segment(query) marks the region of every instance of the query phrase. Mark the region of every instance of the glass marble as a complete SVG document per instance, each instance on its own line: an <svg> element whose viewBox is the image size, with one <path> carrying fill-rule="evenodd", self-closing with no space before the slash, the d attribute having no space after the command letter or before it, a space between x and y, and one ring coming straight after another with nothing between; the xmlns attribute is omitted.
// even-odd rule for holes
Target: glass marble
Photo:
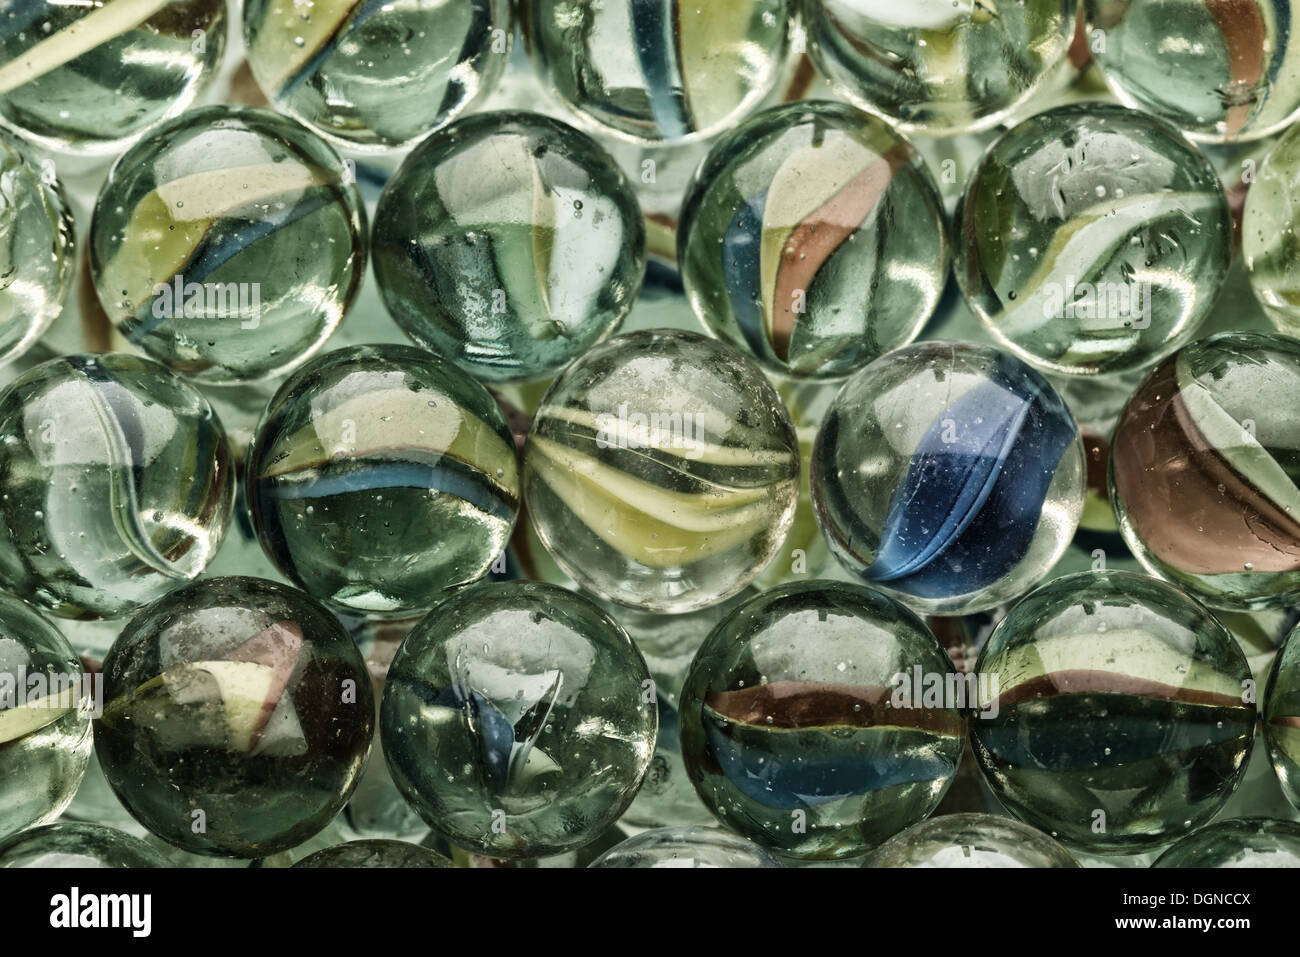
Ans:
<svg viewBox="0 0 1300 957"><path fill-rule="evenodd" d="M57 818L73 800L86 769L92 745L88 685L83 680L82 665L66 639L55 627L22 602L0 594L0 839L31 826L47 824Z"/></svg>
<svg viewBox="0 0 1300 957"><path fill-rule="evenodd" d="M840 377L917 336L942 294L948 276L947 225L936 185L924 160L911 143L880 120L841 103L801 102L765 110L716 143L698 170L686 194L678 237L683 280L696 314L715 335L752 354L768 369L791 376Z"/></svg>
<svg viewBox="0 0 1300 957"><path fill-rule="evenodd" d="M791 419L774 389L755 365L729 346L693 333L651 330L623 335L592 349L558 376L537 410L524 452L524 491L533 527L561 569L582 586L608 600L642 610L681 613L714 604L741 591L776 554L793 520L799 488L799 448Z"/></svg>
<svg viewBox="0 0 1300 957"><path fill-rule="evenodd" d="M147 135L114 165L99 195L89 232L89 262L100 304L117 331L133 345L187 377L212 384L282 376L320 348L338 326L358 293L365 270L365 215L351 171L330 146L294 121L257 107L212 106L187 113Z"/></svg>
<svg viewBox="0 0 1300 957"><path fill-rule="evenodd" d="M1076 868L1080 866L1065 848L1047 835L1013 819L978 813L962 813L937 817L919 824L895 836L875 850L862 864L868 868Z"/></svg>
<svg viewBox="0 0 1300 957"><path fill-rule="evenodd" d="M244 5L243 32L249 66L259 86L276 108L299 119L321 133L353 149L391 150L408 146L453 119L495 86L510 58L514 32L510 0L459 0L454 3L380 0L247 0Z"/></svg>
<svg viewBox="0 0 1300 957"><path fill-rule="evenodd" d="M1295 34L1291 3L1281 0L1084 0L1094 56L1116 96L1130 105L1166 119L1197 140L1213 143L1259 139L1285 128L1300 114L1300 41Z"/></svg>
<svg viewBox="0 0 1300 957"><path fill-rule="evenodd" d="M236 484L228 441L208 402L194 389L155 362L121 353L98 356L73 355L45 362L16 379L0 395L0 586L29 602L64 618L120 618L199 575L215 555L228 526Z"/></svg>
<svg viewBox="0 0 1300 957"><path fill-rule="evenodd" d="M61 312L74 280L76 261L73 217L51 162L39 167L26 156L17 141L0 132L0 366L29 349Z"/></svg>
<svg viewBox="0 0 1300 957"><path fill-rule="evenodd" d="M656 738L655 694L645 662L624 631L587 599L556 586L531 582L485 584L459 593L437 606L406 638L391 665L382 701L380 727L384 753L397 786L432 829L457 846L497 859L536 858L570 851L596 840L616 821L634 797L649 766Z"/></svg>
<svg viewBox="0 0 1300 957"><path fill-rule="evenodd" d="M1300 868L1300 824L1290 821L1250 818L1225 821L1208 826L1184 838L1165 851L1151 866L1157 868Z"/></svg>
<svg viewBox="0 0 1300 957"><path fill-rule="evenodd" d="M450 363L412 346L378 345L337 350L315 358L286 381L269 404L249 454L246 486L250 509L263 547L283 574L311 594L350 614L400 618L427 611L444 593L481 578L506 545L519 508L519 474L514 441L501 412L485 388Z"/></svg>
<svg viewBox="0 0 1300 957"><path fill-rule="evenodd" d="M72 868L81 869L122 868L160 868L169 866L166 859L142 840L115 829L91 823L61 822L20 832L0 844L0 868Z"/></svg>
<svg viewBox="0 0 1300 957"><path fill-rule="evenodd" d="M990 149L970 179L954 223L956 275L967 300L994 339L1021 358L1044 369L1067 375L1118 373L1150 366L1189 341L1211 310L1228 271L1233 245L1233 222L1215 166L1166 122L1113 104L1088 103L1061 107L1035 116L1014 127Z"/></svg>
<svg viewBox="0 0 1300 957"><path fill-rule="evenodd" d="M1250 669L1234 638L1204 607L1164 581L1129 572L1099 571L1063 576L1039 588L1021 601L993 631L976 667L980 711L972 720L972 746L987 783L1008 811L1073 848L1099 853L1144 851L1170 843L1209 821L1238 786L1250 753L1256 713Z"/></svg>
<svg viewBox="0 0 1300 957"><path fill-rule="evenodd" d="M299 868L455 868L452 861L442 855L421 846L396 840L359 840L338 845L315 852L292 866Z"/></svg>
<svg viewBox="0 0 1300 957"><path fill-rule="evenodd" d="M1300 639L1295 638L1300 629L1294 629L1275 658L1270 673L1265 693L1263 730L1269 756L1277 779L1283 793L1293 806L1300 808Z"/></svg>
<svg viewBox="0 0 1300 957"><path fill-rule="evenodd" d="M1295 410L1300 381L1300 342L1288 337L1264 333L1231 333L1199 340L1167 359L1145 379L1122 413L1112 442L1110 489L1121 533L1135 557L1151 572L1169 580L1216 609L1239 610L1295 605L1300 596L1300 423Z"/></svg>
<svg viewBox="0 0 1300 957"><path fill-rule="evenodd" d="M923 820L937 806L955 775L965 743L964 702L925 699L911 692L926 677L951 684L956 677L948 657L917 616L887 596L857 585L817 580L777 587L747 603L711 633L692 662L681 698L681 738L686 767L702 800L726 827L780 854L804 860L831 860L860 856L901 829Z"/></svg>
<svg viewBox="0 0 1300 957"><path fill-rule="evenodd" d="M374 727L374 699L363 659L342 625L320 603L287 586L258 578L209 578L178 590L147 607L129 623L103 662L104 710L95 727L95 749L106 777L119 799L139 822L167 843L196 854L248 858L264 857L296 847L328 825L345 805L366 760Z"/></svg>
<svg viewBox="0 0 1300 957"><path fill-rule="evenodd" d="M1295 127L1281 138L1258 166L1254 181L1246 193L1241 226L1241 247L1252 290L1275 327L1288 335L1300 337L1300 238L1296 235L1300 226L1300 127Z"/></svg>
<svg viewBox="0 0 1300 957"><path fill-rule="evenodd" d="M588 868L770 868L782 866L776 858L756 844L717 828L694 826L677 826L647 830L611 848L590 864Z"/></svg>
<svg viewBox="0 0 1300 957"><path fill-rule="evenodd" d="M69 3L58 0L0 0L0 121L47 149L89 154L115 154L147 128L190 107L207 86L220 65L226 44L227 6L224 0L106 0L94 3Z"/></svg>
<svg viewBox="0 0 1300 957"><path fill-rule="evenodd" d="M1075 31L1077 0L852 0L801 0L809 53L837 92L859 105L892 120L903 129L945 136L991 127L1035 93L1065 60Z"/></svg>
<svg viewBox="0 0 1300 957"><path fill-rule="evenodd" d="M851 573L928 614L966 614L994 607L1023 594L1048 572L1070 543L1084 504L1085 469L1082 445L1073 415L1045 379L1014 357L993 348L972 343L937 341L908 346L872 362L846 383L826 414L811 454L811 490L817 516L832 552Z"/></svg>
<svg viewBox="0 0 1300 957"><path fill-rule="evenodd" d="M683 0L530 0L523 5L527 15L524 34L542 83L585 120L616 136L643 141L671 141L707 137L733 125L763 101L779 83L789 48L793 4L788 0L710 0L706 3Z"/></svg>
<svg viewBox="0 0 1300 957"><path fill-rule="evenodd" d="M415 342L453 361L483 381L494 382L525 380L553 373L609 335L633 306L645 271L645 226L635 193L612 157L594 139L556 120L527 112L490 112L464 118L419 145L385 187L377 208L372 239L375 275L388 312Z"/></svg>

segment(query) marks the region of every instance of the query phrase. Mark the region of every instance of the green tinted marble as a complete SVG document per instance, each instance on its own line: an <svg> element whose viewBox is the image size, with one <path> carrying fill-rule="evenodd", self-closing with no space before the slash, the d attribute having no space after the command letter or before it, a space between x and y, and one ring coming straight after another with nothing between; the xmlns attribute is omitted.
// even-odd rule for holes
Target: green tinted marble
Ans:
<svg viewBox="0 0 1300 957"><path fill-rule="evenodd" d="M1088 45L1116 95L1130 105L1166 119L1197 140L1219 142L1254 140L1288 127L1300 110L1300 43L1295 34L1294 10L1288 0L1083 0L1092 42Z"/></svg>
<svg viewBox="0 0 1300 957"><path fill-rule="evenodd" d="M390 668L381 708L380 727L385 755L397 786L430 826L456 846L495 858L536 858L570 851L594 841L616 821L634 797L652 757L657 727L653 686L642 657L625 633L588 600L556 586L513 581L467 589L437 606L404 641Z"/></svg>
<svg viewBox="0 0 1300 957"><path fill-rule="evenodd" d="M1300 239L1296 236L1300 223L1300 129L1293 129L1278 141L1261 164L1246 196L1241 229L1241 248L1253 291L1274 325L1282 332L1293 336L1300 335Z"/></svg>
<svg viewBox="0 0 1300 957"><path fill-rule="evenodd" d="M414 341L448 358L481 380L495 382L531 379L554 373L610 334L631 308L639 292L645 267L645 227L634 191L610 155L592 138L551 118L524 112L492 112L464 118L421 144L389 181L379 202L372 239L376 278L389 313Z"/></svg>
<svg viewBox="0 0 1300 957"><path fill-rule="evenodd" d="M433 851L417 845L394 840L363 840L349 842L315 852L292 866L299 868L451 868L455 867L452 861Z"/></svg>
<svg viewBox="0 0 1300 957"><path fill-rule="evenodd" d="M1110 104L1082 104L1053 109L1022 122L996 142L972 175L956 216L955 272L966 299L995 340L1021 358L1044 369L1069 376L1129 372L1150 366L1188 342L1210 313L1227 274L1233 246L1233 222L1222 186L1213 165L1169 125L1148 115Z"/></svg>
<svg viewBox="0 0 1300 957"><path fill-rule="evenodd" d="M1165 851L1151 866L1158 868L1300 868L1300 823L1259 818L1247 818L1220 822L1204 828L1184 838Z"/></svg>
<svg viewBox="0 0 1300 957"><path fill-rule="evenodd" d="M81 663L61 632L31 609L11 597L0 596L0 838L56 819L71 802L84 776L91 748L90 716L82 697L90 693L84 682Z"/></svg>
<svg viewBox="0 0 1300 957"><path fill-rule="evenodd" d="M7 590L64 618L120 617L200 574L215 555L230 520L235 484L230 449L221 425L204 397L162 366L147 359L117 353L100 356L69 356L45 362L16 379L0 395L0 582Z"/></svg>
<svg viewBox="0 0 1300 957"><path fill-rule="evenodd" d="M89 262L100 304L117 331L135 346L189 378L214 383L270 378L288 372L322 347L354 302L365 273L365 216L352 172L329 145L293 121L261 108L218 106L194 110L158 128L133 147L114 166L100 192L90 230Z"/></svg>
<svg viewBox="0 0 1300 957"><path fill-rule="evenodd" d="M946 136L993 126L1037 91L1064 60L1075 29L1076 0L853 0L800 0L810 55L837 91L859 105L893 120L904 129Z"/></svg>
<svg viewBox="0 0 1300 957"><path fill-rule="evenodd" d="M1282 791L1293 806L1300 807L1300 645L1294 629L1277 655L1270 673L1265 695L1263 729L1270 759Z"/></svg>
<svg viewBox="0 0 1300 957"><path fill-rule="evenodd" d="M243 33L250 68L260 87L278 108L353 149L394 149L409 145L453 118L494 87L509 59L514 33L510 0L465 0L431 3L409 0L249 0L244 4Z"/></svg>
<svg viewBox="0 0 1300 957"><path fill-rule="evenodd" d="M87 869L114 868L151 868L168 866L165 858L143 841L123 832L96 824L68 822L61 822L21 832L0 844L0 868L64 868Z"/></svg>
<svg viewBox="0 0 1300 957"><path fill-rule="evenodd" d="M0 365L11 360L29 349L60 313L72 284L76 263L73 220L58 179L54 177L52 164L39 168L21 151L18 142L0 133Z"/></svg>
<svg viewBox="0 0 1300 957"><path fill-rule="evenodd" d="M248 458L247 487L250 509L264 548L281 572L305 590L342 611L397 618L414 615L430 608L444 592L481 578L505 547L519 507L519 483L514 440L490 394L467 374L435 356L408 346L362 346L330 352L311 361L285 382L267 408Z"/></svg>
<svg viewBox="0 0 1300 957"><path fill-rule="evenodd" d="M188 586L147 607L129 623L103 663L105 709L95 728L96 753L111 787L133 816L158 837L190 853L260 859L298 846L329 824L345 805L367 757L374 726L374 701L364 663L351 637L322 605L288 586L253 578L211 578Z"/></svg>
<svg viewBox="0 0 1300 957"><path fill-rule="evenodd" d="M107 0L95 3L66 3L55 0L0 0L0 120L48 148L102 154L120 152L123 145L152 125L187 108L205 88L222 61L228 25L225 0Z"/></svg>

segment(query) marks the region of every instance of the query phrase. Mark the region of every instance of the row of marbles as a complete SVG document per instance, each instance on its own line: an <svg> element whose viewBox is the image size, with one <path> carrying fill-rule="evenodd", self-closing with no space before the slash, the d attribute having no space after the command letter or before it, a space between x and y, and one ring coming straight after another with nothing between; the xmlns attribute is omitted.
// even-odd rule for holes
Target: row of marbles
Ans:
<svg viewBox="0 0 1300 957"><path fill-rule="evenodd" d="M686 190L676 249L687 296L705 328L781 376L839 379L918 337L944 297L951 247L958 286L993 340L1042 371L1068 376L1138 374L1197 336L1224 286L1233 247L1232 217L1220 178L1208 160L1161 120L1111 104L1060 107L1023 121L998 140L971 173L951 230L929 165L911 142L881 120L829 101L797 103L763 112L711 147ZM610 153L581 131L540 115L493 112L464 118L420 145L386 184L369 231L353 164L296 122L262 109L222 106L187 112L141 140L115 164L102 188L86 238L90 275L105 319L125 342L195 382L220 384L282 377L324 347L355 301L370 257L386 308L411 340L491 384L549 377L619 328L641 291L650 240L635 190ZM8 140L0 142L1 173L13 200L0 209L0 253L16 275L0 289L0 358L11 360L35 343L69 295L75 263L74 232L57 180ZM1293 240L1297 132L1282 139L1263 162L1242 214L1243 255L1254 291L1281 332L1300 330L1300 312L1290 291L1300 267Z"/></svg>
<svg viewBox="0 0 1300 957"><path fill-rule="evenodd" d="M1122 554L1125 546L1146 568L1226 612L1290 607L1300 596L1300 529L1296 529L1295 406L1300 344L1280 334L1234 333L1198 340L1169 357L1143 380L1124 406L1109 442L1081 429L1058 391L1030 366L992 346L933 340L898 349L869 364L796 426L781 394L743 353L689 331L649 330L618 336L588 350L549 386L530 420L512 426L489 390L453 364L409 345L365 346L325 352L298 370L273 395L239 464L219 419L202 393L154 362L128 355L66 356L38 365L0 391L0 511L0 585L64 619L118 618L202 573L216 556L234 514L256 535L278 573L340 612L390 619L423 614L444 595L522 559L548 552L556 581L575 583L616 604L652 612L686 612L723 602L757 580L780 582L790 546L805 560L820 536L845 572L928 614L969 614L1007 604L1044 578L1068 550L1086 511L1085 539Z"/></svg>
<svg viewBox="0 0 1300 957"><path fill-rule="evenodd" d="M322 604L287 586L252 578L209 578L157 600L128 622L92 683L59 631L20 602L4 599L0 624L7 694L0 716L5 787L0 838L51 822L69 805L87 767L92 742L104 779L131 817L168 846L206 856L263 860L301 846L339 816L361 780L376 728L396 791L442 841L487 859L524 860L569 853L596 841L627 813L651 770L659 734L678 733L682 767L703 806L729 830L784 860L831 861L859 858L933 813L957 776L968 739L986 785L1011 815L1081 853L1108 854L1153 851L1196 832L1220 811L1244 778L1260 711L1267 751L1285 797L1298 806L1295 727L1300 720L1300 642L1285 642L1259 700L1243 648L1206 608L1166 582L1129 572L1086 572L1055 579L1020 601L990 634L971 672L960 672L921 618L884 594L861 586L821 581L771 588L725 613L693 655L676 701L679 729L663 726L660 690L640 646L589 598L537 581L478 585L442 603L401 641L377 696L358 645Z"/></svg>
<svg viewBox="0 0 1300 957"><path fill-rule="evenodd" d="M517 23L537 72L552 94L581 121L612 136L648 142L679 141L715 134L754 110L780 83L796 50L805 51L840 95L911 130L944 136L993 126L1063 72L1095 59L1118 96L1204 140L1229 141L1262 137L1288 125L1300 110L1300 52L1292 51L1288 6L1279 0L1246 0L1228 9L1204 0L1026 0L918 0L903 7L880 0L720 0L703 6L674 0L528 0L475 0L433 7L357 0L250 0L243 4L241 36L253 77L272 104L339 143L361 151L406 147L454 119L499 82L514 43ZM200 98L226 52L229 13L224 0L117 0L93 8L7 0L0 11L0 119L43 144L84 152L110 152Z"/></svg>

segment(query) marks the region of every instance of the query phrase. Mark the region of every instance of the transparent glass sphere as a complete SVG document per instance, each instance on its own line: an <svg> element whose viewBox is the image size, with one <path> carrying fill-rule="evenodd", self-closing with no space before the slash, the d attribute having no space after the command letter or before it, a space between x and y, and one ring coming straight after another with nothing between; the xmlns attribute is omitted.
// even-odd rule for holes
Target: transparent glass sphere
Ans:
<svg viewBox="0 0 1300 957"><path fill-rule="evenodd" d="M265 552L286 577L337 610L355 615L400 618L427 612L445 593L482 578L505 548L519 508L519 480L515 444L500 409L484 387L450 363L413 346L379 345L345 348L316 357L284 382L266 409L248 455L246 492L253 521Z"/></svg>
<svg viewBox="0 0 1300 957"><path fill-rule="evenodd" d="M833 860L861 856L897 832L924 819L937 806L955 775L966 741L965 702L928 694L924 688L952 686L958 678L947 655L917 616L884 594L854 584L817 581L778 586L744 604L710 633L691 665L681 697L681 739L686 768L699 795L722 825L780 855L809 860Z"/></svg>
<svg viewBox="0 0 1300 957"><path fill-rule="evenodd" d="M217 577L191 584L144 608L126 627L103 661L104 710L95 727L95 746L101 767L115 794L136 820L167 843L195 854L258 859L298 846L327 826L343 810L366 761L373 733L375 705L366 666L352 638L321 603L286 585L256 578Z"/></svg>
<svg viewBox="0 0 1300 957"><path fill-rule="evenodd" d="M935 182L922 155L887 123L841 103L804 101L763 111L717 142L698 169L683 202L678 242L683 281L696 314L715 335L754 356L766 369L787 375L827 379L845 375L880 355L914 340L938 303L948 279L947 224Z"/></svg>
<svg viewBox="0 0 1300 957"><path fill-rule="evenodd" d="M11 597L0 595L0 838L55 820L70 804L82 780L91 752L91 689L77 655L59 630L28 606Z"/></svg>
<svg viewBox="0 0 1300 957"><path fill-rule="evenodd" d="M1123 374L1151 366L1189 341L1212 310L1229 269L1233 245L1233 222L1220 179L1212 163L1166 122L1113 104L1087 103L1048 110L1018 124L992 146L970 178L954 224L956 275L967 301L995 340L1024 360L1050 372L1067 375Z"/></svg>
<svg viewBox="0 0 1300 957"><path fill-rule="evenodd" d="M117 331L137 348L189 378L210 384L263 379L284 375L320 349L336 329L357 296L365 270L365 215L352 170L329 145L295 121L258 107L211 106L186 113L153 131L117 161L100 191L89 233L89 265L100 304Z"/></svg>
<svg viewBox="0 0 1300 957"><path fill-rule="evenodd" d="M549 117L523 112L491 112L466 117L420 144L387 183L377 208L372 239L376 278L388 311L411 339L487 382L528 380L553 374L612 333L636 301L645 268L645 226L635 192L613 158L593 138Z"/></svg>
<svg viewBox="0 0 1300 957"><path fill-rule="evenodd" d="M57 0L0 0L0 122L48 150L99 155L120 153L127 143L155 124L188 108L203 92L219 68L226 45L227 7L225 0L131 0L96 3L68 3Z"/></svg>
<svg viewBox="0 0 1300 957"><path fill-rule="evenodd" d="M1300 343L1290 337L1263 333L1230 333L1199 340L1169 357L1148 375L1126 404L1115 429L1110 460L1110 492L1120 530L1131 552L1147 568L1215 608L1237 610L1293 606L1300 595L1300 431L1297 427L1296 398L1300 383Z"/></svg>
<svg viewBox="0 0 1300 957"><path fill-rule="evenodd" d="M597 839L614 824L636 794L653 755L657 723L654 690L644 660L624 631L589 600L557 586L534 582L511 582L467 588L436 607L405 639L391 665L382 699L380 725L384 754L399 790L432 828L456 846L493 858L529 859L569 852Z"/></svg>
<svg viewBox="0 0 1300 957"><path fill-rule="evenodd" d="M0 397L0 585L21 598L64 618L114 618L123 616L204 572L222 541L231 516L236 485L230 448L223 429L206 398L156 361L113 352L101 356L72 355L47 361L13 380Z"/></svg>
<svg viewBox="0 0 1300 957"><path fill-rule="evenodd" d="M1172 842L1209 821L1238 786L1251 750L1256 714L1250 668L1236 640L1203 606L1169 584L1132 572L1098 571L1068 575L1041 586L1016 605L989 638L975 669L980 701L971 721L973 751L989 786L1009 812L1069 846L1098 854L1148 850Z"/></svg>
<svg viewBox="0 0 1300 957"><path fill-rule="evenodd" d="M809 53L835 90L858 105L883 115L906 130L940 137L993 127L1041 88L1064 61L1075 31L1077 0L800 0Z"/></svg>
<svg viewBox="0 0 1300 957"><path fill-rule="evenodd" d="M875 360L847 382L829 408L817 436L811 459L811 492L816 515L832 551L848 571L915 608L931 614L965 614L994 607L1025 593L1050 570L1069 544L1083 508L1085 477L1083 448L1073 415L1049 383L1029 366L997 349L972 343L933 341L907 346Z"/></svg>
<svg viewBox="0 0 1300 957"><path fill-rule="evenodd" d="M351 149L390 150L408 146L454 118L494 88L509 60L515 31L510 0L461 0L457 2L303 3L299 0L245 0L243 15L243 36L250 68L259 86L276 107Z"/></svg>
<svg viewBox="0 0 1300 957"><path fill-rule="evenodd" d="M541 82L585 121L614 136L647 142L673 142L708 137L735 124L766 99L781 79L789 48L794 4L788 0L731 0L705 3L682 0L529 0L521 5L525 14L524 35Z"/></svg>
<svg viewBox="0 0 1300 957"><path fill-rule="evenodd" d="M559 566L583 587L614 602L645 610L680 613L711 605L743 590L775 555L794 517L799 485L799 449L791 420L775 389L754 364L732 348L694 333L653 330L619 336L587 352L555 379L536 412L524 452L524 490L530 522Z"/></svg>

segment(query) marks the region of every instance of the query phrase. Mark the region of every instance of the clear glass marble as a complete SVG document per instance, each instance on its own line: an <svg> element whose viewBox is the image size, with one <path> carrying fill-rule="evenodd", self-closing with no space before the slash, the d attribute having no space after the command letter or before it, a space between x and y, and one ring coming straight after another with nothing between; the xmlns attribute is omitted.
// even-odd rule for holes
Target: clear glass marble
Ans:
<svg viewBox="0 0 1300 957"><path fill-rule="evenodd" d="M778 860L756 844L717 828L693 826L677 826L647 830L611 848L590 864L588 868L619 868L628 869L651 868L717 868L736 869L781 867Z"/></svg>
<svg viewBox="0 0 1300 957"><path fill-rule="evenodd" d="M123 616L202 573L217 552L230 521L236 484L230 448L223 430L207 401L193 388L154 361L122 354L73 355L51 360L18 377L0 395L0 585L21 598L64 618L113 618Z"/></svg>
<svg viewBox="0 0 1300 957"><path fill-rule="evenodd" d="M682 748L688 773L702 800L724 826L778 854L805 860L835 860L860 856L902 829L921 821L937 806L956 773L966 740L965 701L917 693L928 681L942 689L956 680L950 659L918 617L884 594L853 584L815 581L775 587L742 606L711 633L692 662L681 697Z"/></svg>
<svg viewBox="0 0 1300 957"><path fill-rule="evenodd" d="M1234 242L1232 216L1215 167L1171 126L1155 118L1116 105L1089 103L1056 108L1019 123L992 146L970 179L954 223L956 275L967 300L997 343L1044 370L1066 375L1093 375L1129 372L1151 366L1192 339L1213 308L1228 271Z"/></svg>
<svg viewBox="0 0 1300 957"><path fill-rule="evenodd" d="M978 813L959 813L932 818L902 832L883 844L864 860L863 866L869 868L1076 868L1080 866L1065 848L1047 835L1013 819Z"/></svg>
<svg viewBox="0 0 1300 957"><path fill-rule="evenodd" d="M811 456L811 493L817 517L833 553L852 574L928 614L967 614L998 606L1026 592L1049 571L1071 542L1083 507L1086 468L1076 421L1061 398L1041 375L1009 354L974 342L932 341L901 348L870 363L844 385L823 419Z"/></svg>
<svg viewBox="0 0 1300 957"><path fill-rule="evenodd" d="M261 108L217 106L191 111L153 131L117 161L100 191L89 233L89 262L99 302L114 327L131 344L189 378L210 384L283 376L321 348L341 322L357 296L365 270L365 215L352 170L328 145L296 122Z"/></svg>
<svg viewBox="0 0 1300 957"><path fill-rule="evenodd" d="M1114 570L1070 574L1040 587L1015 606L990 637L975 668L979 710L971 719L972 748L988 784L1008 811L1073 848L1103 854L1150 850L1178 839L1211 820L1240 783L1251 749L1257 711L1250 669L1236 640L1204 607L1170 585L1148 576Z"/></svg>
<svg viewBox="0 0 1300 957"><path fill-rule="evenodd" d="M71 802L84 776L91 750L90 686L83 676L82 664L61 632L21 601L0 594L0 839L22 830L54 821Z"/></svg>
<svg viewBox="0 0 1300 957"><path fill-rule="evenodd" d="M59 0L0 0L0 122L48 149L100 155L116 153L147 128L188 108L205 89L222 61L228 30L226 0L106 0L94 3L70 3Z"/></svg>
<svg viewBox="0 0 1300 957"><path fill-rule="evenodd" d="M72 285L76 267L75 234L72 216L52 163L37 164L25 154L18 141L0 132L0 366L21 355L36 342L62 310Z"/></svg>
<svg viewBox="0 0 1300 957"><path fill-rule="evenodd" d="M364 662L353 640L324 606L293 588L258 578L208 578L176 591L142 610L126 627L103 662L104 712L95 724L95 751L114 793L140 824L168 843L194 854L261 859L298 846L326 827L345 806L366 760L374 730L374 702Z"/></svg>
<svg viewBox="0 0 1300 957"><path fill-rule="evenodd" d="M1126 103L1166 119L1198 141L1221 142L1256 140L1286 128L1300 113L1300 39L1296 38L1291 4L1286 0L1084 0L1092 51L1116 95Z"/></svg>
<svg viewBox="0 0 1300 957"><path fill-rule="evenodd" d="M653 330L619 336L587 352L555 380L537 411L524 451L524 490L533 527L562 570L582 586L609 600L643 610L680 613L708 606L743 590L777 552L792 520L798 496L799 450L790 418L777 393L756 366L732 348L693 333Z"/></svg>
<svg viewBox="0 0 1300 957"><path fill-rule="evenodd" d="M376 278L389 313L413 340L487 382L528 380L553 374L612 333L631 308L640 290L645 267L645 227L635 192L611 156L594 139L556 120L525 112L492 112L469 116L420 144L386 185L377 209L372 239Z"/></svg>
<svg viewBox="0 0 1300 957"><path fill-rule="evenodd" d="M677 249L684 283L696 314L715 335L752 354L766 369L787 375L829 378L844 376L887 351L912 341L935 309L948 278L947 224L933 176L914 146L885 123L842 103L798 102L762 112L717 142L697 171L683 202Z"/></svg>
<svg viewBox="0 0 1300 957"><path fill-rule="evenodd" d="M1136 390L1124 410L1114 433L1110 462L1110 490L1120 530L1130 550L1148 570L1175 583L1211 606L1232 611L1294 605L1300 597L1300 425L1295 412L1295 398L1300 388L1300 343L1290 337L1265 333L1229 333L1197 341L1162 362Z"/></svg>
<svg viewBox="0 0 1300 957"><path fill-rule="evenodd" d="M432 828L455 845L488 857L511 860L543 857L571 851L598 839L619 817L636 794L653 754L657 726L654 689L643 659L624 631L588 600L558 587L534 582L510 582L468 588L440 604L406 638L393 661L382 700L380 726L385 756L398 788Z"/></svg>
<svg viewBox="0 0 1300 957"><path fill-rule="evenodd" d="M428 610L447 592L481 578L505 548L519 508L519 475L514 440L497 405L485 388L453 365L413 346L355 346L316 357L286 380L267 407L248 457L246 489L253 520L266 553L284 576L341 612L392 618L410 617Z"/></svg>
<svg viewBox="0 0 1300 957"><path fill-rule="evenodd" d="M906 130L935 135L953 135L994 126L1035 93L1065 61L1075 30L1077 0L800 0L809 53L835 89L859 105L887 117Z"/></svg>
<svg viewBox="0 0 1300 957"><path fill-rule="evenodd" d="M732 126L766 99L780 81L789 48L794 3L782 0L524 0L524 35L542 83L583 119L611 135L651 142L704 138Z"/></svg>
<svg viewBox="0 0 1300 957"><path fill-rule="evenodd" d="M430 3L419 0L244 0L243 33L249 65L259 86L277 108L299 119L324 135L352 149L392 150L408 146L447 123L493 89L509 60L514 34L511 0L464 0Z"/></svg>

